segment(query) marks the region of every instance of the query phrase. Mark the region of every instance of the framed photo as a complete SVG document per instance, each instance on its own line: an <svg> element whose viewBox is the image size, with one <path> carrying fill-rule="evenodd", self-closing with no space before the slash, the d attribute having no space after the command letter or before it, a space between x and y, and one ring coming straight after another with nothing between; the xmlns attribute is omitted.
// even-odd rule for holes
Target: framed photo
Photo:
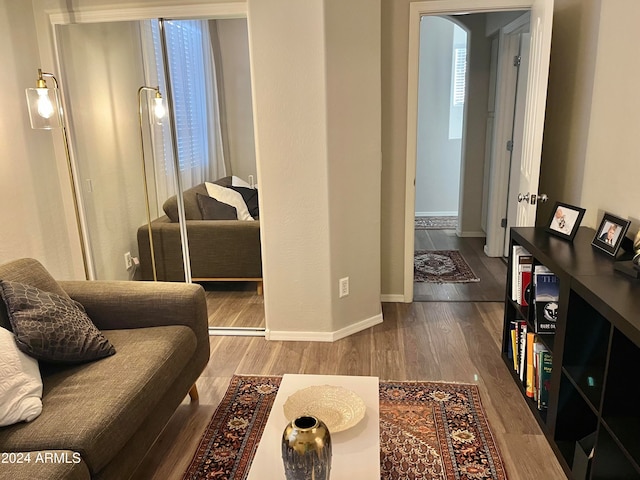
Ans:
<svg viewBox="0 0 640 480"><path fill-rule="evenodd" d="M615 257L625 236L631 222L605 212L592 242L593 246Z"/></svg>
<svg viewBox="0 0 640 480"><path fill-rule="evenodd" d="M547 226L547 231L552 234L565 239L572 241L576 234L579 226L586 210L584 209L560 202L556 202Z"/></svg>

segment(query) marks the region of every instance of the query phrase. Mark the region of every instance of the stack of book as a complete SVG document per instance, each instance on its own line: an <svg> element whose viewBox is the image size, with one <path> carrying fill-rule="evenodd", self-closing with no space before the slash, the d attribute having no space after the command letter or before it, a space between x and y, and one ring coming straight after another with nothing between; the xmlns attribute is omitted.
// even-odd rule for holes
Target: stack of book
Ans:
<svg viewBox="0 0 640 480"><path fill-rule="evenodd" d="M511 336L511 348L508 356L513 359L514 369L525 387L527 396L536 402L538 409L543 410L547 408L552 365L552 355L545 346L541 343L537 334L529 331L525 320L511 322L510 332Z"/></svg>

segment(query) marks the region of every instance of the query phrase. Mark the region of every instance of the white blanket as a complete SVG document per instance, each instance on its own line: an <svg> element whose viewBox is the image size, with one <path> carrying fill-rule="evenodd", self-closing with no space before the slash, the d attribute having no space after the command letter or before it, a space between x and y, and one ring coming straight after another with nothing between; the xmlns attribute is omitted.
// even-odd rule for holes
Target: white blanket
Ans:
<svg viewBox="0 0 640 480"><path fill-rule="evenodd" d="M42 395L43 385L39 370L38 361L19 350L17 346L12 332L0 327L0 427L10 425L24 421L29 422L39 416L42 410Z"/></svg>

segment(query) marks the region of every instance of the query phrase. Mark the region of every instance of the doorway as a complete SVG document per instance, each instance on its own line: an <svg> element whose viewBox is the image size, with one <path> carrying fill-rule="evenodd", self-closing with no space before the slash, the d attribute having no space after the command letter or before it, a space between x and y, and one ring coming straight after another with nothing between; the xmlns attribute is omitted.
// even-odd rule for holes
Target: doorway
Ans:
<svg viewBox="0 0 640 480"><path fill-rule="evenodd" d="M427 224L446 223L455 227L458 216L465 108L467 74L468 28L451 18L435 16L423 16L420 21L420 43L417 139L415 216L417 222Z"/></svg>
<svg viewBox="0 0 640 480"><path fill-rule="evenodd" d="M536 192L538 177L531 174L537 164L538 174L539 169L548 69L552 8L552 0L533 0L524 4L516 2L511 6L495 0L484 0L480 2L460 0L456 3L439 1L411 3L410 14L409 68L408 96L405 225L404 301L409 303L413 298L413 260L415 243L414 232L416 188L416 165L418 138L417 119L417 103L419 79L418 66L420 44L419 25L424 15L458 15L456 11L465 11L464 15L456 16L457 20L471 18L471 14L495 12L504 15L512 15L512 19L522 14L513 12L517 10L531 10L532 35L535 39L531 46L532 65L526 90L526 105L523 124L524 138L522 149L528 176L528 189ZM482 107L483 114L482 127L476 131L473 142L468 137L463 140L463 157L461 169L460 220L455 234L461 237L487 236L487 242L483 251L489 256L502 257L502 243L497 254L492 247L496 237L503 241L505 228L502 224L508 189L508 163L492 163L485 176L484 160L487 120L487 101ZM535 219L535 204L525 212L517 211L516 225L534 224ZM490 183L488 198L488 207L484 216L482 207L483 185L486 181ZM477 153L480 149L482 161L471 161L469 154ZM469 128L468 112L465 122L466 138L475 130ZM487 39L487 73L492 43ZM494 187L498 178L502 184L502 191ZM501 212L496 214L496 204L500 204ZM478 131L482 132L482 140L478 141ZM475 81L469 81L470 86L476 85ZM487 37L487 28L481 34ZM488 77L485 95L488 90ZM482 222L483 215L487 222ZM520 181L519 189L523 188ZM513 125L513 115L510 120ZM510 7L510 11L503 10ZM473 42L474 32L471 36Z"/></svg>

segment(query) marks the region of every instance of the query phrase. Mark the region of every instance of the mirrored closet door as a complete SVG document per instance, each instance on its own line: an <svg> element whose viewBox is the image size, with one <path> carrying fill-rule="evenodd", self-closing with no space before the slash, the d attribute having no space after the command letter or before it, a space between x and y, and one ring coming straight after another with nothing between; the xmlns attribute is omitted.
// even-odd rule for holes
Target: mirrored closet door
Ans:
<svg viewBox="0 0 640 480"><path fill-rule="evenodd" d="M90 251L89 256L96 280L195 281L206 287L211 327L249 328L248 335L264 327L264 309L260 292L262 272L247 28L246 18L196 20L153 20L56 25L56 37L77 181Z"/></svg>

